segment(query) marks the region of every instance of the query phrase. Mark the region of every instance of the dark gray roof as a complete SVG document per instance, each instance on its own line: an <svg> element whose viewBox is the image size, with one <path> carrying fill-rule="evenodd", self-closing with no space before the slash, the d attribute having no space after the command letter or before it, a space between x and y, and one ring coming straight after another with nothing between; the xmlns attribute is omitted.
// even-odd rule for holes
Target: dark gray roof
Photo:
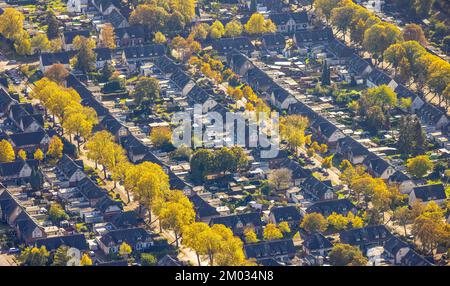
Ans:
<svg viewBox="0 0 450 286"><path fill-rule="evenodd" d="M322 233L316 232L311 234L306 237L303 243L304 247L305 247L311 251L326 249L330 249L334 246L333 245Z"/></svg>
<svg viewBox="0 0 450 286"><path fill-rule="evenodd" d="M400 249L405 248L409 248L408 244L402 241L402 240L395 236L393 236L387 240L384 245L384 248L386 252L393 256L395 256Z"/></svg>
<svg viewBox="0 0 450 286"><path fill-rule="evenodd" d="M52 251L55 250L61 246L64 246L76 248L81 251L86 250L88 249L88 245L86 240L84 234L71 234L73 235L60 236L50 237L42 239L36 240L35 245L38 247L45 246L48 251Z"/></svg>
<svg viewBox="0 0 450 286"><path fill-rule="evenodd" d="M63 172L66 177L69 178L78 170L79 170L83 171L84 167L83 162L79 160L75 161L66 154L64 154L62 158L59 161L57 165L58 169L62 172Z"/></svg>
<svg viewBox="0 0 450 286"><path fill-rule="evenodd" d="M78 31L74 30L72 31L66 31L63 33L64 39L66 44L72 44L75 37L77 36L81 36L87 38L91 35L90 34L89 30L82 30Z"/></svg>
<svg viewBox="0 0 450 286"><path fill-rule="evenodd" d="M295 255L296 250L293 243L292 239L282 239L278 240L264 241L252 244L248 244L244 245L244 252L247 258L261 259L279 256L284 255Z"/></svg>
<svg viewBox="0 0 450 286"><path fill-rule="evenodd" d="M383 225L379 225L375 226L369 226L362 228L353 229L340 232L340 241L347 244L354 245L365 245L385 241L391 237L392 235L387 228Z"/></svg>
<svg viewBox="0 0 450 286"><path fill-rule="evenodd" d="M433 200L441 200L446 199L446 195L444 185L441 183L438 184L426 185L413 188L413 191L417 199L419 199L425 202Z"/></svg>
<svg viewBox="0 0 450 286"><path fill-rule="evenodd" d="M333 39L334 37L331 29L329 28L323 28L325 29L299 31L295 33L295 38L298 44L299 43L312 43L327 42Z"/></svg>
<svg viewBox="0 0 450 286"><path fill-rule="evenodd" d="M106 191L101 188L90 179L89 177L84 177L81 181L77 182L77 186L82 194L89 200L102 198L102 197L107 195Z"/></svg>
<svg viewBox="0 0 450 286"><path fill-rule="evenodd" d="M277 224L286 221L300 221L302 217L298 209L294 206L287 206L283 207L275 207L271 208L270 212L271 212L275 219Z"/></svg>
<svg viewBox="0 0 450 286"><path fill-rule="evenodd" d="M108 246L111 243L118 245L122 244L124 242L128 244L133 247L137 243L141 241L147 241L152 238L152 235L142 228L138 227L137 228L121 229L117 230L113 230L105 234L100 238L101 242Z"/></svg>
<svg viewBox="0 0 450 286"><path fill-rule="evenodd" d="M251 225L257 227L262 227L263 225L260 214L256 213L245 213L243 214L236 214L224 216L220 216L212 218L210 222L211 226L215 224L222 224L226 226L234 231L239 223L243 225L244 227L247 225Z"/></svg>
<svg viewBox="0 0 450 286"><path fill-rule="evenodd" d="M191 196L190 195L189 199L193 204L197 215L200 219L203 218L207 217L218 216L219 214L215 208L209 204L202 198L199 195L195 194Z"/></svg>
<svg viewBox="0 0 450 286"><path fill-rule="evenodd" d="M345 215L349 214L347 213L356 209L355 205L347 199L339 199L337 200L332 200L317 202L307 208L306 212L309 213L319 213L326 217L327 217L333 213L333 212L339 214Z"/></svg>
<svg viewBox="0 0 450 286"><path fill-rule="evenodd" d="M234 38L224 38L216 40L212 45L214 49L218 51L220 53L228 53L233 51L234 50L250 52L254 51L255 47L254 46L251 42L249 38L245 37L236 37Z"/></svg>
<svg viewBox="0 0 450 286"><path fill-rule="evenodd" d="M433 266L433 264L422 256L413 250L409 250L405 256L401 259L401 265L404 266Z"/></svg>
<svg viewBox="0 0 450 286"><path fill-rule="evenodd" d="M376 68L374 69L373 69L369 75L369 80L378 86L381 85L385 85L389 84L392 80L392 78L388 75L382 71Z"/></svg>
<svg viewBox="0 0 450 286"><path fill-rule="evenodd" d="M129 60L137 60L146 58L159 57L164 55L165 53L165 46L160 44L151 44L153 45L139 46L125 47L123 50L128 61Z"/></svg>
<svg viewBox="0 0 450 286"><path fill-rule="evenodd" d="M41 57L43 65L46 66L50 66L57 63L64 64L68 65L70 61L71 53L67 52L58 52L56 53L41 53L40 57Z"/></svg>
<svg viewBox="0 0 450 286"><path fill-rule="evenodd" d="M47 133L42 129L39 130L34 132L24 132L16 133L9 135L10 140L13 142L16 148L19 148L23 146L32 145L39 145L42 141L47 135Z"/></svg>

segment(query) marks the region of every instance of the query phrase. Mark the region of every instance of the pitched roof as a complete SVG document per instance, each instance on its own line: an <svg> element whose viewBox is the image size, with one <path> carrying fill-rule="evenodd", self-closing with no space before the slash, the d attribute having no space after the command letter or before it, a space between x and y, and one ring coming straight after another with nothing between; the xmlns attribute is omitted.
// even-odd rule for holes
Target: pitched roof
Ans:
<svg viewBox="0 0 450 286"><path fill-rule="evenodd" d="M71 53L67 52L58 52L54 53L41 53L40 58L41 56L42 62L42 64L45 66L50 66L57 63L68 65L70 61L70 57Z"/></svg>
<svg viewBox="0 0 450 286"><path fill-rule="evenodd" d="M309 30L297 31L295 34L295 38L298 44L299 43L304 43L313 42L311 43L329 41L334 38L332 31L330 28L323 28L325 29Z"/></svg>
<svg viewBox="0 0 450 286"><path fill-rule="evenodd" d="M244 245L244 252L247 258L254 258L259 259L278 256L283 255L294 255L296 251L292 239L282 239L278 240L264 241L252 244L248 244Z"/></svg>
<svg viewBox="0 0 450 286"><path fill-rule="evenodd" d="M413 191L417 199L419 199L425 202L433 200L441 200L446 199L446 195L444 185L441 183L437 184L434 184L415 187L414 186Z"/></svg>
<svg viewBox="0 0 450 286"><path fill-rule="evenodd" d="M34 132L24 132L16 133L9 135L9 137L14 146L18 148L22 146L33 145L39 145L42 141L47 135L47 133L42 129L39 130Z"/></svg>
<svg viewBox="0 0 450 286"><path fill-rule="evenodd" d="M128 61L129 60L146 58L163 56L165 53L165 46L160 44L150 44L152 45L139 46L125 47L123 50Z"/></svg>
<svg viewBox="0 0 450 286"><path fill-rule="evenodd" d="M350 200L346 199L338 199L336 200L329 200L325 201L317 202L308 207L306 211L308 213L319 213L325 216L326 217L332 214L333 212L338 214L347 215L348 213L356 208L355 206Z"/></svg>
<svg viewBox="0 0 450 286"><path fill-rule="evenodd" d="M321 199L324 197L325 193L329 191L333 191L333 188L313 176L309 176L301 185L305 191L306 190L309 193L313 195L316 199Z"/></svg>
<svg viewBox="0 0 450 286"><path fill-rule="evenodd" d="M34 244L38 247L45 246L48 251L52 251L55 250L61 246L64 246L76 248L81 251L86 250L88 249L88 245L86 240L84 234L71 234L73 235L60 236L50 237L36 240Z"/></svg>
<svg viewBox="0 0 450 286"><path fill-rule="evenodd" d="M98 199L102 197L107 195L106 191L101 188L90 179L89 177L84 177L81 181L77 182L77 186L81 193L89 200L94 199Z"/></svg>
<svg viewBox="0 0 450 286"><path fill-rule="evenodd" d="M145 37L145 33L144 28L142 25L132 25L128 27L118 28L117 27L114 31L116 37L121 38L122 38L126 35L131 38L133 39L136 38L143 38Z"/></svg>
<svg viewBox="0 0 450 286"><path fill-rule="evenodd" d="M385 251L389 253L391 255L395 256L400 249L405 248L409 248L408 244L403 241L397 237L395 236L393 236L387 240L384 245L384 247Z"/></svg>
<svg viewBox="0 0 450 286"><path fill-rule="evenodd" d="M285 47L284 46L286 41L283 35L279 33L273 33L271 34L266 34L262 36L262 40L267 48L281 46Z"/></svg>
<svg viewBox="0 0 450 286"><path fill-rule="evenodd" d="M123 229L109 231L109 232L103 235L99 240L106 245L112 243L116 245L121 244L124 242L132 246L141 241L148 241L152 237L151 234L144 229L139 227L135 228Z"/></svg>
<svg viewBox="0 0 450 286"><path fill-rule="evenodd" d="M63 32L64 39L66 44L72 44L75 37L77 36L81 36L87 38L89 38L90 34L90 31L88 30L84 30L76 31L78 30L73 30L71 31L67 31Z"/></svg>
<svg viewBox="0 0 450 286"><path fill-rule="evenodd" d="M78 170L79 170L83 171L84 167L83 162L79 160L75 161L66 154L65 153L58 163L57 166L61 172L63 172L66 177L69 178Z"/></svg>
<svg viewBox="0 0 450 286"><path fill-rule="evenodd" d="M107 61L111 60L111 50L108 48L97 48L93 50L96 54L96 61Z"/></svg>
<svg viewBox="0 0 450 286"><path fill-rule="evenodd" d="M387 74L380 70L376 68L370 72L368 79L376 85L378 86L381 85L388 85L393 79Z"/></svg>
<svg viewBox="0 0 450 286"><path fill-rule="evenodd" d="M294 206L287 206L283 207L273 207L269 210L274 217L277 224L286 221L300 221L302 217L298 209Z"/></svg>
<svg viewBox="0 0 450 286"><path fill-rule="evenodd" d="M211 226L215 224L222 224L233 230L235 230L238 224L242 224L245 228L246 225L252 225L256 227L260 227L263 226L263 222L259 213L245 213L243 214L236 214L224 216L220 216L212 218L210 222Z"/></svg>
<svg viewBox="0 0 450 286"><path fill-rule="evenodd" d="M333 247L333 245L322 233L316 232L311 234L306 237L303 243L304 247L312 251L317 250L325 249L329 249Z"/></svg>
<svg viewBox="0 0 450 286"><path fill-rule="evenodd" d="M358 245L374 243L382 241L389 239L392 235L387 228L383 225L377 225L375 226L371 226L343 231L339 233L341 242L352 245Z"/></svg>
<svg viewBox="0 0 450 286"><path fill-rule="evenodd" d="M38 164L38 160L27 160L25 161L20 159L12 162L6 162L0 163L0 177L3 177L18 176L26 164L32 168L37 169Z"/></svg>
<svg viewBox="0 0 450 286"><path fill-rule="evenodd" d="M346 45L340 41L334 38L328 43L327 47L329 50L331 52L339 58L348 58L353 56L353 50Z"/></svg>
<svg viewBox="0 0 450 286"><path fill-rule="evenodd" d="M367 67L371 67L371 64L367 61L362 58L358 55L357 54L353 54L348 63L349 67L352 71L358 75L362 75L363 73L367 68Z"/></svg>
<svg viewBox="0 0 450 286"><path fill-rule="evenodd" d="M401 260L401 265L406 266L432 266L433 264L422 256L418 254L418 253L411 249L407 253Z"/></svg>
<svg viewBox="0 0 450 286"><path fill-rule="evenodd" d="M208 203L202 198L197 194L195 194L191 196L190 195L189 200L193 203L197 216L200 218L215 216L218 216L219 214L216 209Z"/></svg>
<svg viewBox="0 0 450 286"><path fill-rule="evenodd" d="M245 51L250 51L248 52L254 51L255 48L249 38L245 37L235 37L233 38L222 38L217 40L212 43L213 48L219 52L220 53L226 53L234 51L232 50Z"/></svg>

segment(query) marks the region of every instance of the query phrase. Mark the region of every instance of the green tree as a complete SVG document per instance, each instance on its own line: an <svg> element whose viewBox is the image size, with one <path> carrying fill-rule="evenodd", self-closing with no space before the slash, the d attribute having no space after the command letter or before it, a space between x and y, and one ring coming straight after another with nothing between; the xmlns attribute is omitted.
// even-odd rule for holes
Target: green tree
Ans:
<svg viewBox="0 0 450 286"><path fill-rule="evenodd" d="M196 151L193 155L190 162L191 168L191 175L192 179L196 182L202 182L207 174L211 172L212 172L211 165L212 167L213 153L209 150L205 149L201 149L197 151Z"/></svg>
<svg viewBox="0 0 450 286"><path fill-rule="evenodd" d="M96 55L94 51L95 46L95 42L91 39L86 38L82 36L76 36L73 42L74 49L78 50L76 57L76 68L86 73L94 69L95 67Z"/></svg>
<svg viewBox="0 0 450 286"><path fill-rule="evenodd" d="M47 10L46 19L47 29L46 31L48 39L52 40L59 37L60 34L59 29L59 25L58 20L56 16L53 11L49 10L48 12Z"/></svg>
<svg viewBox="0 0 450 286"><path fill-rule="evenodd" d="M143 76L142 76L137 79L135 86L135 88L132 95L135 100L137 104L141 104L142 102L149 101L153 102L158 99L159 99L160 93L160 88L158 80L155 78Z"/></svg>
<svg viewBox="0 0 450 286"><path fill-rule="evenodd" d="M264 229L263 236L265 240L274 240L283 238L283 234L282 231L278 228L277 228L275 224L272 224L270 223L266 225Z"/></svg>
<svg viewBox="0 0 450 286"><path fill-rule="evenodd" d="M241 35L243 30L243 26L242 25L238 20L234 19L232 21L228 22L225 26L225 36L228 37L236 37Z"/></svg>
<svg viewBox="0 0 450 286"><path fill-rule="evenodd" d="M144 266L153 266L157 264L157 258L153 255L149 253L141 253L140 257L141 259L141 264Z"/></svg>
<svg viewBox="0 0 450 286"><path fill-rule="evenodd" d="M418 178L421 178L425 176L429 171L433 169L433 164L429 157L426 155L420 155L413 158L407 160L407 169L409 173Z"/></svg>
<svg viewBox="0 0 450 286"><path fill-rule="evenodd" d="M318 213L310 213L305 215L302 221L301 226L303 228L308 232L311 233L318 231L319 232L323 232L327 229L328 225L328 221L324 218L322 214Z"/></svg>
<svg viewBox="0 0 450 286"><path fill-rule="evenodd" d="M52 265L55 266L67 266L67 264L69 260L69 258L67 254L68 250L68 248L64 246L60 246L56 251L53 258L53 262Z"/></svg>
<svg viewBox="0 0 450 286"><path fill-rule="evenodd" d="M50 254L47 250L45 246L41 246L40 248L34 247L26 247L21 253L19 257L19 261L23 264L21 265L30 266L46 266L48 262Z"/></svg>
<svg viewBox="0 0 450 286"><path fill-rule="evenodd" d="M330 261L332 265L337 266L365 266L368 261L362 254L360 250L356 247L346 244L336 244L333 248L329 254Z"/></svg>
<svg viewBox="0 0 450 286"><path fill-rule="evenodd" d="M253 229L249 228L245 228L247 229L244 229L244 234L246 243L255 243L259 241L256 234Z"/></svg>
<svg viewBox="0 0 450 286"><path fill-rule="evenodd" d="M11 162L15 160L15 154L14 150L12 146L7 140L4 139L0 141L0 162L4 163L5 162Z"/></svg>
<svg viewBox="0 0 450 286"><path fill-rule="evenodd" d="M60 221L68 219L69 217L61 206L61 205L55 203L51 205L49 210L48 213L50 220L55 223L59 223Z"/></svg>

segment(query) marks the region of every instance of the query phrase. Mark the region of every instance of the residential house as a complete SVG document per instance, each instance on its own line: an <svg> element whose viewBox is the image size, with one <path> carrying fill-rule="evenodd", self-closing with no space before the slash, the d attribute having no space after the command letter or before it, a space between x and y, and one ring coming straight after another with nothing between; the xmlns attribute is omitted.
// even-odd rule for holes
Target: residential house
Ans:
<svg viewBox="0 0 450 286"><path fill-rule="evenodd" d="M321 181L313 176L309 176L306 180L302 182L301 187L304 192L310 196L312 200L316 201L327 200L331 200L335 198L336 196L333 188L329 182L325 182Z"/></svg>
<svg viewBox="0 0 450 286"><path fill-rule="evenodd" d="M17 101L11 97L11 95L2 87L0 87L0 116L2 116L9 113L10 108L17 103Z"/></svg>
<svg viewBox="0 0 450 286"><path fill-rule="evenodd" d="M266 34L262 36L262 40L261 40L264 47L269 51L281 52L285 47L286 45L286 41L284 36L280 33L273 33L271 34Z"/></svg>
<svg viewBox="0 0 450 286"><path fill-rule="evenodd" d="M369 150L356 140L349 136L345 136L337 141L336 149L336 153L340 154L344 158L350 161L354 165L363 163L364 159L370 154Z"/></svg>
<svg viewBox="0 0 450 286"><path fill-rule="evenodd" d="M272 258L278 261L288 262L295 256L296 252L292 239L282 239L278 240L262 241L261 242L249 244L244 245L244 252L247 259L255 259L257 263L261 260Z"/></svg>
<svg viewBox="0 0 450 286"><path fill-rule="evenodd" d="M118 47L135 46L143 45L146 41L145 31L143 26L139 25L130 25L132 26L122 28L118 28L114 30L115 35L116 39L116 44Z"/></svg>
<svg viewBox="0 0 450 286"><path fill-rule="evenodd" d="M278 225L282 222L287 222L291 228L292 227L298 228L299 224L302 219L302 215L301 215L299 210L294 206L287 206L283 207L272 207L270 210L269 218L269 222Z"/></svg>
<svg viewBox="0 0 450 286"><path fill-rule="evenodd" d="M400 261L400 265L405 266L433 266L433 264L422 256L417 253L417 252L413 250L409 250L402 258Z"/></svg>
<svg viewBox="0 0 450 286"><path fill-rule="evenodd" d="M344 133L335 125L323 117L321 115L316 121L315 120L311 126L311 127L315 132L315 133L321 142L323 142L329 146L332 147L336 146L338 140L345 137Z"/></svg>
<svg viewBox="0 0 450 286"><path fill-rule="evenodd" d="M88 30L70 30L72 31L67 31L63 32L62 36L63 48L66 52L67 51L73 50L73 40L78 36L86 38L89 38L90 36L90 31Z"/></svg>
<svg viewBox="0 0 450 286"><path fill-rule="evenodd" d="M382 85L386 85L392 89L393 90L395 90L398 85L398 83L388 75L384 72L376 68L369 73L367 80L367 84L368 88L375 87Z"/></svg>
<svg viewBox="0 0 450 286"><path fill-rule="evenodd" d="M70 71L70 63L71 53L67 52L57 52L55 53L41 53L39 57L40 59L40 63L39 67L42 72L46 72L53 64L63 64L66 69Z"/></svg>
<svg viewBox="0 0 450 286"><path fill-rule="evenodd" d="M399 265L407 253L412 250L410 246L397 237L396 236L392 236L385 242L384 247L385 253L390 257L395 265Z"/></svg>
<svg viewBox="0 0 450 286"><path fill-rule="evenodd" d="M33 170L38 173L38 167L39 161L31 159L29 160L24 160L20 159L12 162L6 162L0 163L0 177L1 181L5 184L8 182L12 182L18 185L28 182L33 173Z"/></svg>
<svg viewBox="0 0 450 286"><path fill-rule="evenodd" d="M391 238L392 235L387 228L383 225L377 225L375 226L369 226L361 228L346 230L339 233L340 237L340 242L351 245L356 246L364 253L365 253L367 249L378 246L383 246L386 241Z"/></svg>
<svg viewBox="0 0 450 286"><path fill-rule="evenodd" d="M236 50L241 52L247 55L249 55L255 51L255 48L249 38L245 37L234 37L232 38L222 38L217 40L212 43L212 47L219 53L222 54L226 54L232 52Z"/></svg>
<svg viewBox="0 0 450 286"><path fill-rule="evenodd" d="M95 48L94 51L96 55L96 62L95 64L97 69L103 68L106 63L111 64L112 60L111 50L108 48Z"/></svg>
<svg viewBox="0 0 450 286"><path fill-rule="evenodd" d="M180 68L178 68L170 77L171 81L173 81L177 86L180 89L182 96L186 96L191 90L195 85L195 82Z"/></svg>
<svg viewBox="0 0 450 286"><path fill-rule="evenodd" d="M334 38L331 28L323 28L325 29L309 30L297 31L294 35L294 43L299 47L304 46L308 47L309 46L320 44L324 44L328 42Z"/></svg>
<svg viewBox="0 0 450 286"><path fill-rule="evenodd" d="M122 56L122 60L124 64L128 65L130 71L137 70L142 63L162 56L165 54L165 46L160 44L150 44L152 45L138 46L131 46L123 48Z"/></svg>
<svg viewBox="0 0 450 286"><path fill-rule="evenodd" d="M433 127L437 130L440 130L447 126L450 122L446 114L442 110L431 104L427 102L425 102L422 106L422 107L416 110L416 113L423 122Z"/></svg>
<svg viewBox="0 0 450 286"><path fill-rule="evenodd" d="M41 149L45 153L47 150L50 140L50 138L46 132L42 129L38 131L34 132L25 132L15 133L10 135L8 140L11 144L16 153L17 152L22 149L29 154L33 154L37 149Z"/></svg>
<svg viewBox="0 0 450 286"><path fill-rule="evenodd" d="M294 32L308 29L310 27L307 12L305 11L294 13L269 13L269 19L275 24L277 28L277 32L282 33L292 33Z"/></svg>
<svg viewBox="0 0 450 286"><path fill-rule="evenodd" d="M325 201L317 202L313 204L306 209L306 213L319 213L326 217L327 217L333 213L339 214L347 216L349 212L350 212L356 215L357 211L356 207L350 200L346 199L339 199L335 200L329 200Z"/></svg>
<svg viewBox="0 0 450 286"><path fill-rule="evenodd" d="M59 247L64 246L77 249L81 251L85 251L89 249L86 239L84 234L72 234L68 235L60 236L46 237L48 238L39 239L34 242L34 245L39 248L45 246L47 250L51 252L56 251Z"/></svg>
<svg viewBox="0 0 450 286"><path fill-rule="evenodd" d="M108 196L107 191L101 188L88 177L86 177L81 180L77 182L77 187L80 191L83 196L88 200L90 205L94 207L106 196Z"/></svg>
<svg viewBox="0 0 450 286"><path fill-rule="evenodd" d="M240 236L244 236L244 229L251 229L259 236L261 236L264 223L263 222L259 213L252 212L252 213L235 214L231 215L214 217L210 219L209 225L212 226L216 224L220 224L224 225L232 230L235 235Z"/></svg>
<svg viewBox="0 0 450 286"><path fill-rule="evenodd" d="M446 201L447 197L446 198L445 188L442 183L437 183L439 184L434 184L414 187L409 196L409 205L411 206L415 201L419 200L423 204L428 204L431 200L439 204L440 204Z"/></svg>
<svg viewBox="0 0 450 286"><path fill-rule="evenodd" d="M196 215L196 220L199 221L204 222L209 224L210 220L214 217L216 217L220 215L218 211L201 197L197 194L195 193L191 195L190 194L189 199L193 204Z"/></svg>
<svg viewBox="0 0 450 286"><path fill-rule="evenodd" d="M367 169L367 170L372 176L377 177L384 179L387 179L396 172L395 168L385 160L378 156L373 153L369 153L369 155L364 159L363 164Z"/></svg>
<svg viewBox="0 0 450 286"><path fill-rule="evenodd" d="M149 248L154 245L154 236L142 228L138 227L137 228L121 229L117 230L113 230L107 233L96 239L100 249L107 255L112 254L119 254L119 249L122 243L127 243L131 247L133 251L143 251Z"/></svg>
<svg viewBox="0 0 450 286"><path fill-rule="evenodd" d="M74 160L71 158L66 154L64 154L57 164L57 167L60 172L64 175L68 182L68 186L73 186L77 185L78 182L87 177L87 176L84 172L84 168L83 161L81 160Z"/></svg>
<svg viewBox="0 0 450 286"><path fill-rule="evenodd" d="M38 239L46 237L43 227L38 224L34 218L30 216L11 193L6 189L0 189L0 220L16 230L17 236L18 238L27 244L31 244Z"/></svg>
<svg viewBox="0 0 450 286"><path fill-rule="evenodd" d="M397 185L399 190L402 194L409 194L415 186L415 184L413 180L407 175L403 172L399 171L396 171L395 173L388 178L388 183Z"/></svg>
<svg viewBox="0 0 450 286"><path fill-rule="evenodd" d="M314 232L314 233L307 235L307 236L304 240L303 244L303 248L304 252L308 255L319 256L326 257L333 247L333 245L323 234L318 232Z"/></svg>

